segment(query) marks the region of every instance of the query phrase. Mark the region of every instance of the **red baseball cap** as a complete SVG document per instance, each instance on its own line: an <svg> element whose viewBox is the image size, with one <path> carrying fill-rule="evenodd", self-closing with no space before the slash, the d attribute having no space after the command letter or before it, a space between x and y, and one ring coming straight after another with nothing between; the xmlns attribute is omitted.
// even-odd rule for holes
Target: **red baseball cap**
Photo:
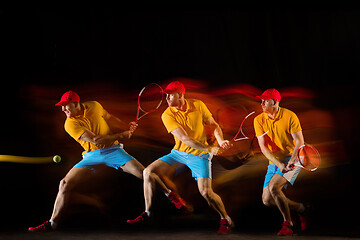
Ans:
<svg viewBox="0 0 360 240"><path fill-rule="evenodd" d="M257 97L263 100L274 99L278 101L279 103L281 99L281 96L279 92L275 89L267 89L269 90L265 90L262 94L263 95L257 96Z"/></svg>
<svg viewBox="0 0 360 240"><path fill-rule="evenodd" d="M59 106L64 106L72 102L80 102L80 98L78 94L72 91L68 91L62 95L60 102L54 105Z"/></svg>
<svg viewBox="0 0 360 240"><path fill-rule="evenodd" d="M177 81L172 81L174 82L169 83L165 90L164 91L165 93L170 94L174 93L175 92L181 92L179 93L185 94L185 88L183 84L181 82Z"/></svg>

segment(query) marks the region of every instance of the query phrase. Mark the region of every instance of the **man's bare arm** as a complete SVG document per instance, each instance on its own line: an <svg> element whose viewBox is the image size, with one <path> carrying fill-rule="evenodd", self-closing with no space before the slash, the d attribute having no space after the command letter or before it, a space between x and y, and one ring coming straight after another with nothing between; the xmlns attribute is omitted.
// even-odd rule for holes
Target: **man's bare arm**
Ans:
<svg viewBox="0 0 360 240"><path fill-rule="evenodd" d="M297 156L298 149L302 146L304 145L304 138L302 132L303 131L300 131L293 133L292 136L295 142L295 146L291 157L288 163L287 168L289 170L291 170L292 169L292 165L295 161Z"/></svg>
<svg viewBox="0 0 360 240"><path fill-rule="evenodd" d="M192 148L202 151L204 151L217 155L219 151L219 148L217 147L207 145L200 142L190 137L183 128L184 127L179 127L171 132L174 136L178 138L181 142L187 145Z"/></svg>
<svg viewBox="0 0 360 240"><path fill-rule="evenodd" d="M213 129L214 129L214 135L218 143L222 148L226 149L230 147L231 145L229 141L228 140L224 140L223 135L222 129L221 129L219 125L215 120L213 117L211 117L205 121L205 124L209 126Z"/></svg>
<svg viewBox="0 0 360 240"><path fill-rule="evenodd" d="M121 120L115 116L109 113L105 110L104 109L103 117L108 124L111 130L115 132L123 131L129 128L129 125Z"/></svg>
<svg viewBox="0 0 360 240"><path fill-rule="evenodd" d="M104 110L103 117L108 124L111 130L115 132L116 133L105 135L97 135L90 131L91 130L86 130L80 138L80 140L86 141L96 145L102 145L109 146L114 142L117 140L127 139L131 138L132 134L136 130L137 126L138 125L134 122L129 123L131 124L126 124L118 118ZM127 130L124 129L129 129Z"/></svg>
<svg viewBox="0 0 360 240"><path fill-rule="evenodd" d="M85 132L83 133L79 139L83 141L89 142L96 145L101 145L110 146L111 144L117 140L127 139L131 138L131 137L137 126L137 124L135 123L130 125L130 129L122 132L113 134L105 135L97 135L92 132L89 130L85 130Z"/></svg>
<svg viewBox="0 0 360 240"><path fill-rule="evenodd" d="M285 164L278 160L275 156L265 145L265 138L262 134L262 136L257 137L260 148L262 152L266 158L277 166L282 173L283 171L286 166Z"/></svg>

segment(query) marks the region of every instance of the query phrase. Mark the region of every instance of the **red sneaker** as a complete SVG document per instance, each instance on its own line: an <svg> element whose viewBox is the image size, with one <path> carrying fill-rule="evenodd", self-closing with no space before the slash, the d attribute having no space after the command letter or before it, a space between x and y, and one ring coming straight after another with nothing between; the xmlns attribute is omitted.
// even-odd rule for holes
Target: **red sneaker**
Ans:
<svg viewBox="0 0 360 240"><path fill-rule="evenodd" d="M130 224L140 224L146 222L148 219L149 218L146 212L143 212L143 213L134 219L132 220L127 220L127 223Z"/></svg>
<svg viewBox="0 0 360 240"><path fill-rule="evenodd" d="M51 228L51 223L48 221L47 221L42 224L36 227L29 227L28 230L30 232L49 232L54 231L52 227Z"/></svg>
<svg viewBox="0 0 360 240"><path fill-rule="evenodd" d="M217 234L224 235L230 234L231 232L231 226L228 221L227 219L221 219L220 222L220 226L217 232Z"/></svg>
<svg viewBox="0 0 360 240"><path fill-rule="evenodd" d="M307 204L308 205L304 205L305 209L304 211L300 213L298 211L298 214L300 222L300 227L301 231L304 231L308 229L309 225L309 215L311 211L312 207L311 205Z"/></svg>
<svg viewBox="0 0 360 240"><path fill-rule="evenodd" d="M186 203L187 202L175 193L174 192L170 192L169 196L168 194L168 199L174 204L176 208L181 210L184 213L192 213L194 211L192 206Z"/></svg>
<svg viewBox="0 0 360 240"><path fill-rule="evenodd" d="M305 231L308 227L308 217L305 215L298 213L298 214L300 221L300 227L301 231Z"/></svg>
<svg viewBox="0 0 360 240"><path fill-rule="evenodd" d="M276 234L279 236L292 236L293 234L292 226L291 226L289 222L285 221L286 222L283 222L281 230Z"/></svg>

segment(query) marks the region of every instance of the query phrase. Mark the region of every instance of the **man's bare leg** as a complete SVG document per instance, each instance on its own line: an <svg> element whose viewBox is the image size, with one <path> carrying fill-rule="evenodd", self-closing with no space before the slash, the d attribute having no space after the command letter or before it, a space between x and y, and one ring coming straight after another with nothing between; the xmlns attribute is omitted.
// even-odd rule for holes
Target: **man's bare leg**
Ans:
<svg viewBox="0 0 360 240"><path fill-rule="evenodd" d="M76 186L81 183L86 182L93 176L93 171L83 168L73 167L68 173L61 181L59 187L59 191L56 198L51 219L51 220L57 224L61 221L66 212L72 197L72 192ZM87 200L91 202L90 196ZM97 202L93 202L93 204L97 205Z"/></svg>
<svg viewBox="0 0 360 240"><path fill-rule="evenodd" d="M287 180L283 177L277 174L275 174L270 181L268 189L275 203L282 215L285 223L285 221L286 221L292 224L292 221L290 211L289 203L282 190L282 189L287 182Z"/></svg>
<svg viewBox="0 0 360 240"><path fill-rule="evenodd" d="M210 207L211 207L216 211L218 212L221 218L220 222L220 226L217 232L217 233L222 235L231 233L231 227L233 223L231 219L227 213L225 209L225 207L219 195L215 193L212 189L212 181L210 178L204 177L198 177L197 180L199 190L201 194L208 203Z"/></svg>
<svg viewBox="0 0 360 240"><path fill-rule="evenodd" d="M271 194L268 186L263 189L263 190L262 198L263 204L269 207L273 207L273 206L277 207L277 206ZM300 213L305 210L304 204L291 200L285 196L290 209L296 212L300 212Z"/></svg>
<svg viewBox="0 0 360 240"><path fill-rule="evenodd" d="M161 191L165 193L165 194L170 192L170 190L165 184L159 177L156 173L162 169L172 167L167 163L165 162L160 160L156 160L145 169L143 173L144 181L144 189L145 207L145 211L150 211L152 204L153 195L157 185L158 186L159 186Z"/></svg>
<svg viewBox="0 0 360 240"><path fill-rule="evenodd" d="M231 219L227 213L225 209L225 207L219 195L214 192L212 188L212 181L210 178L202 177L198 177L197 180L198 188L200 193L208 203L210 207L211 207L216 211L218 212L221 218L225 218L229 221L230 225L232 223Z"/></svg>
<svg viewBox="0 0 360 240"><path fill-rule="evenodd" d="M135 159L128 161L124 166L121 167L123 171L132 175L140 179L143 179L143 172L145 168L140 162Z"/></svg>

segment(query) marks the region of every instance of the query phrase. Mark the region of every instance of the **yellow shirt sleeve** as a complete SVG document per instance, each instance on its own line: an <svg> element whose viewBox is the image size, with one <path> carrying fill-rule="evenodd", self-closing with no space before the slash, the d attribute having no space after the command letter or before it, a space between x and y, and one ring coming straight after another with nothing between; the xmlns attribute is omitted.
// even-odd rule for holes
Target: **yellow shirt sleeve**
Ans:
<svg viewBox="0 0 360 240"><path fill-rule="evenodd" d="M265 133L261 123L258 121L260 121L261 115L259 115L255 118L254 119L254 126L256 137L258 137L264 134Z"/></svg>
<svg viewBox="0 0 360 240"><path fill-rule="evenodd" d="M200 110L202 113L204 121L205 120L210 119L208 118L212 117L212 114L211 113L205 104L201 101L199 101L200 106Z"/></svg>
<svg viewBox="0 0 360 240"><path fill-rule="evenodd" d="M302 130L299 119L298 118L296 114L292 114L290 118L290 122L289 127L290 125L290 131L288 131L292 134L296 132L298 132Z"/></svg>
<svg viewBox="0 0 360 240"><path fill-rule="evenodd" d="M161 117L164 125L166 128L168 132L169 133L178 128L181 126L175 119L175 118L167 113L167 111L165 111L162 115Z"/></svg>
<svg viewBox="0 0 360 240"><path fill-rule="evenodd" d="M69 118L67 118L65 124L65 131L72 137L76 140L78 140L87 129L79 123L79 122Z"/></svg>

